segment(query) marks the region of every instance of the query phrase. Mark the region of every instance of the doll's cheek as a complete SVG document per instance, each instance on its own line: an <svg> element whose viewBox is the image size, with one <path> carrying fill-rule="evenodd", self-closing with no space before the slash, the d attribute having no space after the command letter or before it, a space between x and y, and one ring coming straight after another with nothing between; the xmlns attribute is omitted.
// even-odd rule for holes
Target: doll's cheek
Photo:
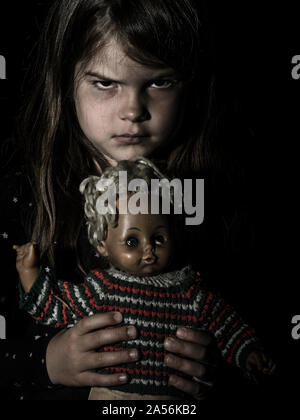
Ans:
<svg viewBox="0 0 300 420"><path fill-rule="evenodd" d="M125 252L120 255L118 259L123 266L127 266L129 267L138 263L139 259L138 253L130 251L131 252Z"/></svg>

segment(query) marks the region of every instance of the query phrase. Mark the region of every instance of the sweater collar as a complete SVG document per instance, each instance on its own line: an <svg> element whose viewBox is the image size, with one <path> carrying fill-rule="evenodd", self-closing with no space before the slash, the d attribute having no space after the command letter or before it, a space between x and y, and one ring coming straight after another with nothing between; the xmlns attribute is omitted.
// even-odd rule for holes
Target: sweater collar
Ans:
<svg viewBox="0 0 300 420"><path fill-rule="evenodd" d="M130 283L137 283L146 285L150 285L160 287L168 287L182 284L189 278L191 278L191 274L192 270L190 266L186 266L181 269L159 274L152 276L144 276L142 277L129 274L120 270L113 266L112 266L107 270L106 270L108 274L114 277Z"/></svg>

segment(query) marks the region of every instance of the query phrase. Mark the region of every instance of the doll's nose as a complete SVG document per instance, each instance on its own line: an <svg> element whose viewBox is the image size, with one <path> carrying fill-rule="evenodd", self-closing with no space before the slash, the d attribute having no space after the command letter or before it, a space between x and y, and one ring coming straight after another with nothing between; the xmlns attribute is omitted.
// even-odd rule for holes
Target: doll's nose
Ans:
<svg viewBox="0 0 300 420"><path fill-rule="evenodd" d="M149 245L144 248L143 255L143 261L148 262L150 262L156 260L155 250L153 246L149 244Z"/></svg>

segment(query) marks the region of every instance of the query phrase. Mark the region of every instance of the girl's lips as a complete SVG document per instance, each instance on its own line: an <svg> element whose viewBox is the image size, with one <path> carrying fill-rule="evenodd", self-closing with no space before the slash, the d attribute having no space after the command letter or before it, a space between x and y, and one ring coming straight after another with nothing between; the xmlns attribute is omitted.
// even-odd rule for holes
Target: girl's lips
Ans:
<svg viewBox="0 0 300 420"><path fill-rule="evenodd" d="M126 144L138 144L142 142L147 138L149 138L149 136L145 135L129 135L124 134L126 135L116 136L112 137L119 143Z"/></svg>

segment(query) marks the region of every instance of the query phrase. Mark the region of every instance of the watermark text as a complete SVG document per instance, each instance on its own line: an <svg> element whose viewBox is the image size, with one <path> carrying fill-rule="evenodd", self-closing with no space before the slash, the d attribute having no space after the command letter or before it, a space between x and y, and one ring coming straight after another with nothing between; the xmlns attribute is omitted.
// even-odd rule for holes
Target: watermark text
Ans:
<svg viewBox="0 0 300 420"><path fill-rule="evenodd" d="M293 79L296 80L300 79L300 55L297 55L293 56L291 61L294 65L292 69L291 74Z"/></svg>
<svg viewBox="0 0 300 420"><path fill-rule="evenodd" d="M6 337L6 321L4 317L5 316L0 315L0 339L5 339Z"/></svg>
<svg viewBox="0 0 300 420"><path fill-rule="evenodd" d="M96 208L99 214L116 214L117 202L119 214L149 214L184 214L190 217L185 217L185 225L198 225L202 223L204 219L204 179L196 179L194 188L193 185L194 181L191 179L184 179L183 182L179 179L173 179L170 181L167 179L152 179L150 188L145 180L139 178L133 179L127 183L127 171L120 171L117 185L110 179L103 179L98 182L96 187L98 191L103 191L96 201Z"/></svg>
<svg viewBox="0 0 300 420"><path fill-rule="evenodd" d="M4 56L0 55L0 79L6 79L6 61Z"/></svg>

